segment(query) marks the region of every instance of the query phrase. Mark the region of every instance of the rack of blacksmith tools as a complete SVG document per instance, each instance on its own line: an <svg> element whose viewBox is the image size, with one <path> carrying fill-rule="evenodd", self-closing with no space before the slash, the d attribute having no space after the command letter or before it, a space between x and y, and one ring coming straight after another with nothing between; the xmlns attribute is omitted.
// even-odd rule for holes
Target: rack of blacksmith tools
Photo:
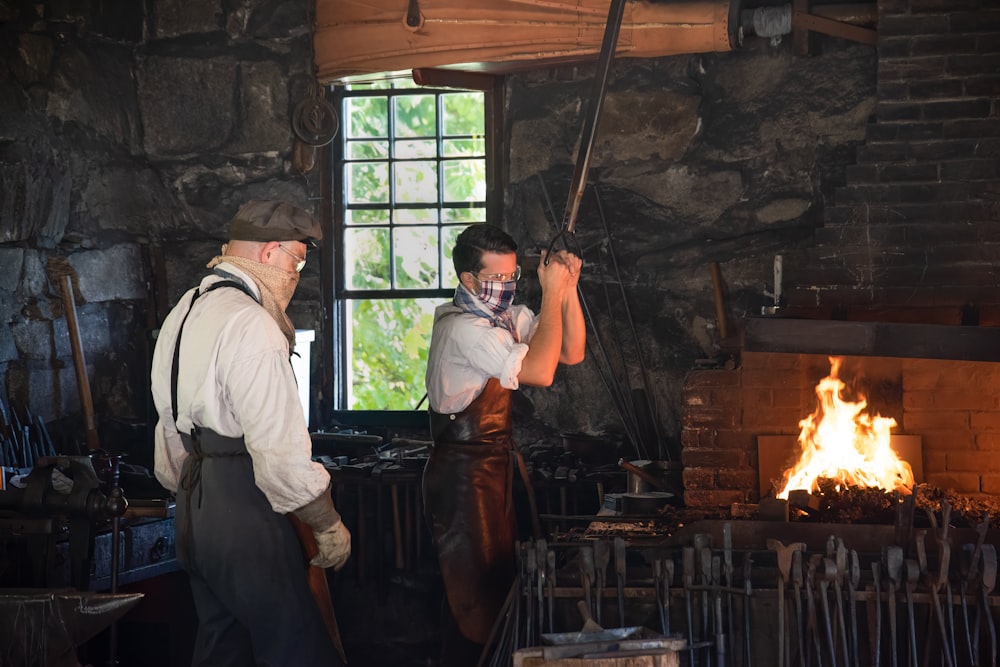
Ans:
<svg viewBox="0 0 1000 667"><path fill-rule="evenodd" d="M996 618L997 550L985 515L973 530L950 528L950 508L943 502L939 512L926 511L928 525L905 532L906 540L887 539L873 549L865 526L828 524L826 541L787 539L787 531L768 539L769 522L758 522L763 546L741 544L739 537L757 522L725 521L704 531L675 535L660 542L614 537L568 541L534 540L517 545L518 575L495 629L482 665L508 665L519 649L557 644L600 642L604 653L666 650L662 640L672 640L672 650L680 650L680 664L692 667L913 667L930 665L950 667L996 667L998 650Z"/></svg>

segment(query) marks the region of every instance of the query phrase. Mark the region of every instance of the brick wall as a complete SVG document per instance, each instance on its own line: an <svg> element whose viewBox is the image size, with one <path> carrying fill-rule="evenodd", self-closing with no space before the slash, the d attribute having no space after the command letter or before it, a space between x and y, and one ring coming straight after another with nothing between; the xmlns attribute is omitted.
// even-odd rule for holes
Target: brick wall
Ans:
<svg viewBox="0 0 1000 667"><path fill-rule="evenodd" d="M685 406L682 431L685 501L689 506L726 508L735 503L756 502L762 493L758 483L757 435L798 435L798 422L816 409L815 385L831 371L827 356L745 352L738 369L696 370L686 376L684 395ZM857 390L867 398L872 412L897 419L896 433L922 436L924 477L928 484L965 493L1000 494L1000 364L913 359L846 357L840 375L850 390Z"/></svg>
<svg viewBox="0 0 1000 667"><path fill-rule="evenodd" d="M867 130L866 142L857 150L856 164L848 168L845 185L835 191L835 205L824 212L824 225L816 233L816 246L801 263L785 263L785 294L790 307L836 310L849 307L885 307L893 305L956 313L966 304L997 304L1000 300L1000 132L1000 5L992 0L879 0L877 94L877 111ZM934 314L910 320L940 321Z"/></svg>

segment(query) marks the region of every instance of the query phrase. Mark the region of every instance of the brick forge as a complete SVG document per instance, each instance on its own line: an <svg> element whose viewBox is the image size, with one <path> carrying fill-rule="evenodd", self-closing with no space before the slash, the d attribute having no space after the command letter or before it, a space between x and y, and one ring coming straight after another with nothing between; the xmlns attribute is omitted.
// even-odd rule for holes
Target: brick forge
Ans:
<svg viewBox="0 0 1000 667"><path fill-rule="evenodd" d="M837 187L805 258L785 257L781 317L827 321L951 325L956 333L1000 326L1000 294L995 268L1000 260L1000 36L1000 6L983 0L879 0L877 106L842 187ZM695 370L686 375L682 426L685 502L690 507L730 508L734 503L753 503L769 491L758 482L758 435L798 435L798 422L816 409L815 384L829 373L829 359L806 337L800 337L794 350L742 350L736 369ZM929 484L967 494L1000 494L1000 364L984 345L979 356L951 356L965 361L904 357L893 348L846 357L840 378L867 395L873 411L896 419L898 433L922 436L924 480ZM945 333L939 339L944 345L959 337ZM825 343L836 343L837 334L827 334Z"/></svg>
<svg viewBox="0 0 1000 667"><path fill-rule="evenodd" d="M735 503L755 503L772 490L759 488L757 437L763 435L799 435L798 422L816 409L815 385L830 372L829 359L826 355L744 352L738 368L690 371L685 380L681 459L684 466L684 501L690 507L727 509ZM898 421L893 433L921 436L924 479L930 485L966 494L1000 494L1000 369L1000 363L989 362L846 356L840 376L848 388L866 396L871 411Z"/></svg>

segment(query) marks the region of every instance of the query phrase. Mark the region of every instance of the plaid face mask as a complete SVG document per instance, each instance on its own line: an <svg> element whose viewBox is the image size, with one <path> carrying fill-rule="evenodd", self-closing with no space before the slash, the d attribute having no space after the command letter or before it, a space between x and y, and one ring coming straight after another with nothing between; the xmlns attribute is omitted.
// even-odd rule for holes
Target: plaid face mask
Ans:
<svg viewBox="0 0 1000 667"><path fill-rule="evenodd" d="M493 312L498 314L506 311L511 304L516 292L516 281L481 281L481 289L479 295L479 299Z"/></svg>

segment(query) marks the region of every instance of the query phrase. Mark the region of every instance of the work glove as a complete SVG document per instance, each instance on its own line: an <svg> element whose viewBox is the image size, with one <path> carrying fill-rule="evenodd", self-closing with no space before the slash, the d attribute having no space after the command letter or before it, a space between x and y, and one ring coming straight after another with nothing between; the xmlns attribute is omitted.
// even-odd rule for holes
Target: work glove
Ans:
<svg viewBox="0 0 1000 667"><path fill-rule="evenodd" d="M319 551L310 561L311 565L323 568L332 567L336 570L340 570L349 558L351 551L351 535L334 507L328 487L320 496L292 512L296 517L311 528Z"/></svg>

